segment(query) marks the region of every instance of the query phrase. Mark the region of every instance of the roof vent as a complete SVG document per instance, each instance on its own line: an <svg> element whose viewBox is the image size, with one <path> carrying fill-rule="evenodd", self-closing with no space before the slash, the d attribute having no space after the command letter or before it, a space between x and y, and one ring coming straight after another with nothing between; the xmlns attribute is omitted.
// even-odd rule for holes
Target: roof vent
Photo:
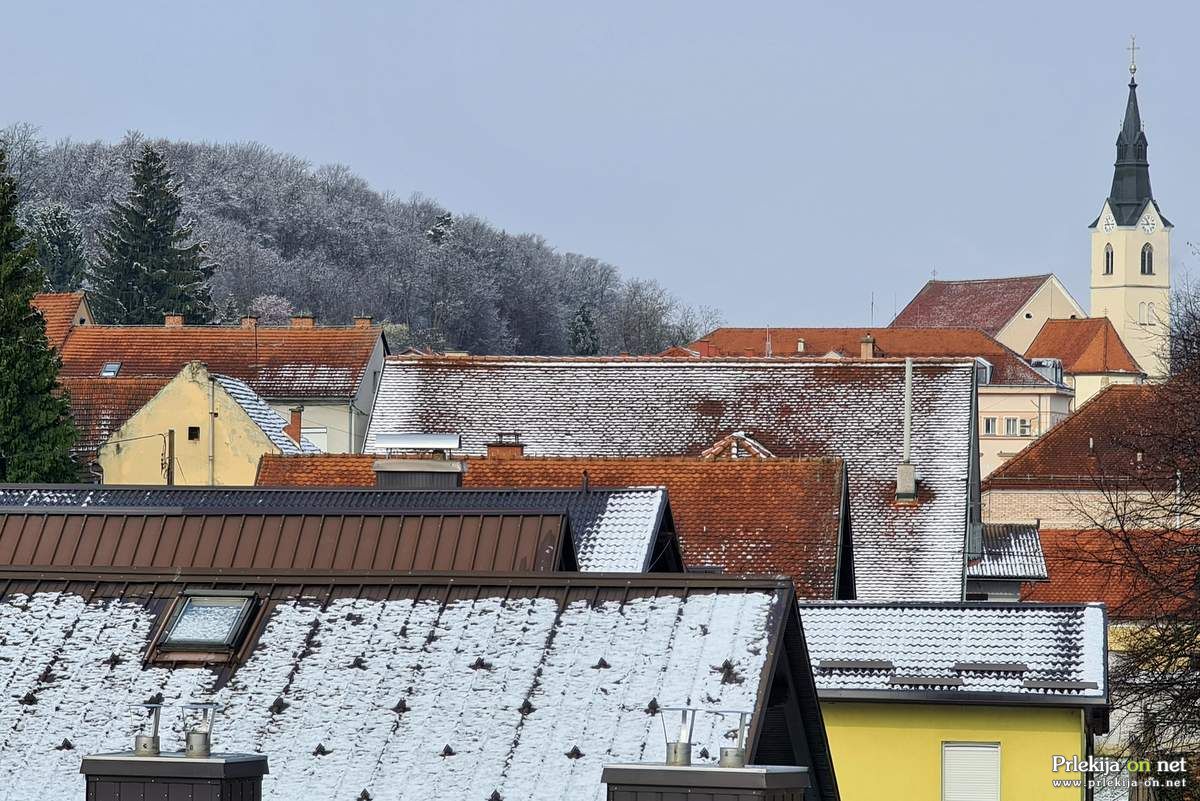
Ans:
<svg viewBox="0 0 1200 801"><path fill-rule="evenodd" d="M905 384L903 404L903 446L902 461L897 467L896 500L902 503L915 503L917 498L915 468L911 462L912 393L913 361L911 357L906 357L905 362Z"/></svg>
<svg viewBox="0 0 1200 801"><path fill-rule="evenodd" d="M666 745L666 765L678 767L691 765L692 736L698 709L690 707L662 707L663 714L659 716L662 723ZM677 717L669 713L678 713ZM668 718L675 722L669 723Z"/></svg>
<svg viewBox="0 0 1200 801"><path fill-rule="evenodd" d="M144 703L146 704L131 705L130 709L133 719L135 733L133 753L137 756L158 756L160 752L160 743L159 732L162 705L158 703Z"/></svg>
<svg viewBox="0 0 1200 801"><path fill-rule="evenodd" d="M868 332L860 341L860 357L863 359L873 359L875 356L875 338Z"/></svg>
<svg viewBox="0 0 1200 801"><path fill-rule="evenodd" d="M214 703L190 703L182 705L181 709L185 739L185 756L190 758L207 759L211 756L212 733L216 712L220 707Z"/></svg>
<svg viewBox="0 0 1200 801"><path fill-rule="evenodd" d="M804 353L806 349L806 344L804 338L797 339L796 350L797 353Z"/></svg>

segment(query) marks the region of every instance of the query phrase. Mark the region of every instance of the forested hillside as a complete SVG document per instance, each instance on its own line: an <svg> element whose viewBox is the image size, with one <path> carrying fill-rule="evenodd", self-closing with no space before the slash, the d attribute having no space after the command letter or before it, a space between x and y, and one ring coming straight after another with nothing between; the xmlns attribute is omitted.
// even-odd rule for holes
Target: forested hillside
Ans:
<svg viewBox="0 0 1200 801"><path fill-rule="evenodd" d="M217 144L149 140L133 132L118 143L47 142L31 126L15 125L0 131L20 193L22 211L29 219L58 202L79 226L86 259L97 258L98 238L113 200L124 198L131 188L130 166L143 144L153 144L182 182L184 215L194 222L194 239L207 243L207 254L216 265L210 288L218 320L228 321L249 310L275 320L292 310L312 312L324 323L345 322L363 312L389 324L388 336L395 350L409 345L485 353L549 354L648 353L691 340L719 321L713 310L688 308L655 281L623 276L615 266L585 255L560 252L535 234L508 234L473 216L460 216L421 196L402 199L383 194L342 165L314 167L302 159L255 143Z"/></svg>

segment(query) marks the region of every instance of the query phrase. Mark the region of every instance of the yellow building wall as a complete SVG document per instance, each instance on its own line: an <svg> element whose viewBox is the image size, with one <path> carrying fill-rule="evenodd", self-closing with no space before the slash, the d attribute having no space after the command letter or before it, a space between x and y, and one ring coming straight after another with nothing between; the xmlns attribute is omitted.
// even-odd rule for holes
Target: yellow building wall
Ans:
<svg viewBox="0 0 1200 801"><path fill-rule="evenodd" d="M1052 772L1052 755L1085 757L1083 711L1076 709L958 705L836 702L826 701L821 706L842 801L939 801L942 797L942 744L948 742L1000 743L1001 801L1060 801L1084 798L1083 788L1053 788L1053 779L1080 779L1079 773Z"/></svg>
<svg viewBox="0 0 1200 801"><path fill-rule="evenodd" d="M1055 278L1051 276L1025 305L1005 326L996 336L997 340L1019 354L1024 354L1044 324L1046 320L1056 318L1087 317L1086 313Z"/></svg>
<svg viewBox="0 0 1200 801"><path fill-rule="evenodd" d="M1067 377L1067 381L1075 390L1076 394L1072 409L1078 408L1101 390L1111 384L1133 384L1142 383L1142 376L1126 373L1120 373L1100 374L1078 374Z"/></svg>
<svg viewBox="0 0 1200 801"><path fill-rule="evenodd" d="M1071 407L1071 395L1065 392L1044 389L1039 387L1023 387L1011 385L988 385L979 387L978 398L979 416L978 425L981 475L985 477L1014 455L1067 416ZM1031 434L1027 437L1005 435L1005 420L1010 417L1029 421ZM985 434L985 418L996 418L997 434Z"/></svg>
<svg viewBox="0 0 1200 801"><path fill-rule="evenodd" d="M209 483L208 450L209 438L210 381L204 366L194 363L187 366L154 397L113 434L97 454L105 484L165 485L163 470L164 436L169 429L175 429L175 485L205 485ZM218 485L253 485L260 456L278 451L263 432L219 385L215 385L216 410L214 448L214 483ZM188 426L199 426L199 440L188 441Z"/></svg>

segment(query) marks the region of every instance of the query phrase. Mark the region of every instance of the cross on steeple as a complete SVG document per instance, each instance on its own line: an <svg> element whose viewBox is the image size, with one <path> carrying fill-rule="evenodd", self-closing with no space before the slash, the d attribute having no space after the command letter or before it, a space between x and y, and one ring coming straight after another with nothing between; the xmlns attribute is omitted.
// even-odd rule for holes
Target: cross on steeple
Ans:
<svg viewBox="0 0 1200 801"><path fill-rule="evenodd" d="M1130 41L1130 46L1127 48L1130 53L1130 64L1129 69L1131 76L1136 74L1137 69L1136 62L1136 51L1141 49L1136 44L1136 36L1131 34Z"/></svg>

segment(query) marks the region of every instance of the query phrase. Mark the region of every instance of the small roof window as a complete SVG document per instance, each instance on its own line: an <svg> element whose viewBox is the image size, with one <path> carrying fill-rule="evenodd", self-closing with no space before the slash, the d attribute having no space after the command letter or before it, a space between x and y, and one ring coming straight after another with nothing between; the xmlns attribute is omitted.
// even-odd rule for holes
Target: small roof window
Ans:
<svg viewBox="0 0 1200 801"><path fill-rule="evenodd" d="M110 378L117 376L122 365L122 363L118 361L106 362L100 372L100 377Z"/></svg>
<svg viewBox="0 0 1200 801"><path fill-rule="evenodd" d="M252 592L188 589L174 602L150 655L151 660L182 661L224 661L222 654L232 656L242 643L257 605L257 596Z"/></svg>

